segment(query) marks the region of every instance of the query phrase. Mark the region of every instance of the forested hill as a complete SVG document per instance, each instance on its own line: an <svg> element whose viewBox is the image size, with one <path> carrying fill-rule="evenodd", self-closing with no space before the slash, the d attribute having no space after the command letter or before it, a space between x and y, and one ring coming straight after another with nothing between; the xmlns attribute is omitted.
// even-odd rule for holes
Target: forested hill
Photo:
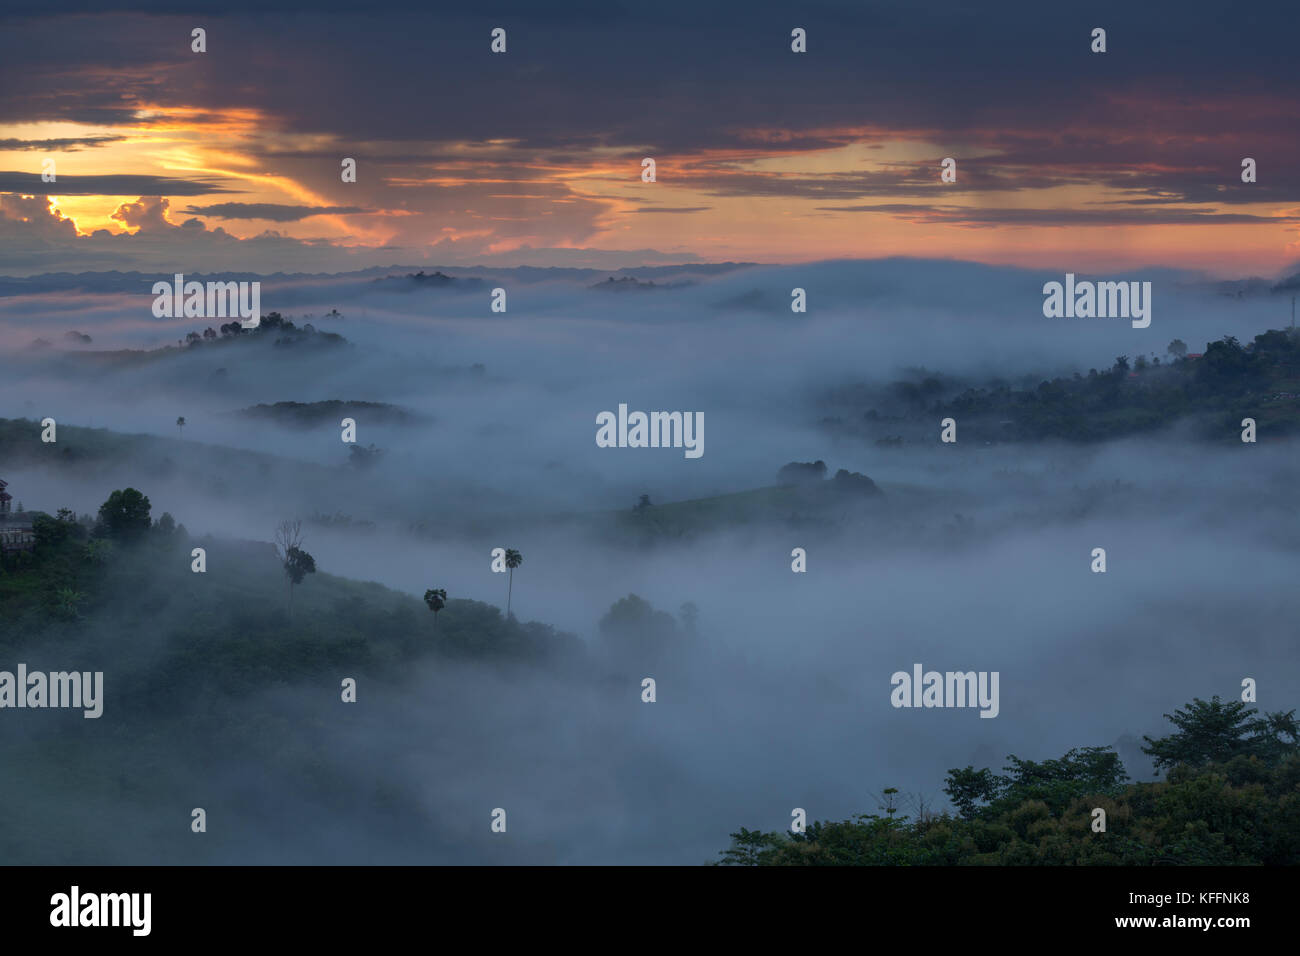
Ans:
<svg viewBox="0 0 1300 956"><path fill-rule="evenodd" d="M1117 356L1111 368L1049 379L1027 374L1015 383L1000 379L977 383L921 369L883 389L860 385L832 389L822 403L829 413L821 423L832 432L873 439L882 446L901 444L903 440L932 440L939 420L950 417L959 422L961 441L1031 441L1049 439L1083 442L1100 441L1162 428L1189 418L1197 435L1208 440L1239 441L1242 418L1254 418L1260 439L1300 435L1300 335L1290 329L1265 331L1245 346L1231 335L1207 344L1203 353L1190 352L1180 340L1171 341L1164 360L1155 355Z"/></svg>
<svg viewBox="0 0 1300 956"><path fill-rule="evenodd" d="M152 520L147 497L131 489L113 492L97 517L32 513L36 540L35 551L6 555L0 563L0 655L9 660L48 655L75 645L87 656L85 668L110 666L116 675L141 692L123 694L125 701L181 700L203 687L237 695L284 683L342 673L369 674L398 680L409 662L426 654L536 663L580 650L582 640L539 623L506 618L494 605L451 597L435 616L420 600L374 583L356 581L316 571L314 561L293 582L290 567L271 543L193 537L168 514ZM195 573L194 548L203 548L203 573Z"/></svg>
<svg viewBox="0 0 1300 956"><path fill-rule="evenodd" d="M717 865L1128 865L1293 865L1300 861L1300 746L1295 710L1260 715L1244 702L1197 699L1167 717L1176 732L1158 739L1147 738L1142 750L1169 774L1164 781L1131 783L1118 756L1111 747L1077 747L1059 758L1038 762L1009 755L1005 775L971 767L949 770L944 790L956 811L940 813L891 787L879 794L877 813L865 813L846 821L810 822L802 834L738 830Z"/></svg>

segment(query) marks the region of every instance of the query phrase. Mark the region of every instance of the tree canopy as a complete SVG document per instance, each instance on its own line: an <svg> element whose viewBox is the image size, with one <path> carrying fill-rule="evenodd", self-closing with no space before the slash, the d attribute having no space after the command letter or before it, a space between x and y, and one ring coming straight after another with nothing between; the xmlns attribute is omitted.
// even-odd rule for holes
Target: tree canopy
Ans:
<svg viewBox="0 0 1300 956"><path fill-rule="evenodd" d="M150 511L151 507L149 499L134 487L113 491L99 509L99 521L106 535L111 537L123 539L132 539L142 537L151 527Z"/></svg>

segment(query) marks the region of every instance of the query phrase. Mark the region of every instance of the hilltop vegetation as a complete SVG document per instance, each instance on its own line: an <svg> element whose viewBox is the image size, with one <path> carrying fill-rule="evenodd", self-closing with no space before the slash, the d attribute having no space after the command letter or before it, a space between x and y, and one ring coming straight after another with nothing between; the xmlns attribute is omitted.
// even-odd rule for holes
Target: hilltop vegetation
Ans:
<svg viewBox="0 0 1300 956"><path fill-rule="evenodd" d="M399 290L408 292L417 289L428 288L451 289L462 292L477 291L487 287L487 280L475 277L457 277L449 276L439 271L427 275L422 269L417 272L398 276L391 275L380 278L372 279L372 283L381 283Z"/></svg>
<svg viewBox="0 0 1300 956"><path fill-rule="evenodd" d="M598 529L608 540L630 542L645 545L656 541L689 539L734 527L773 521L781 522L790 527L832 529L850 516L877 513L884 494L868 476L840 469L833 479L801 484L781 484L728 494L653 505L645 495L639 504L629 509L602 516Z"/></svg>
<svg viewBox="0 0 1300 956"><path fill-rule="evenodd" d="M428 813L428 794L380 752L402 760L405 742L431 740L448 747L473 715L440 699L456 691L453 667L510 680L521 668L542 678L580 642L541 624L506 620L497 608L474 601L448 600L437 622L420 601L386 588L317 572L297 587L290 612L282 567L269 545L194 539L162 520L132 542L113 535L101 538L79 522L51 519L33 556L6 559L0 574L0 660L10 672L21 661L33 669L103 672L102 718L86 720L78 711L6 710L0 724L0 762L13 771L0 777L0 858L11 864L184 864L373 861L374 855L416 864L447 850ZM400 708L427 697L448 716L432 726ZM356 741L357 726L376 720L375 706L394 716L365 744ZM207 834L190 832L191 807L209 813ZM207 573L191 572L191 545L207 549ZM341 703L347 678L355 682L358 704Z"/></svg>
<svg viewBox="0 0 1300 956"><path fill-rule="evenodd" d="M320 676L341 669L399 679L403 663L427 655L538 662L578 651L580 639L536 622L521 623L478 601L449 599L434 631L432 616L419 600L378 585L317 573L296 589L289 605L283 566L271 544L194 538L168 514L151 521L148 498L129 488L111 495L97 519L61 511L58 517L35 515L36 551L6 556L0 564L0 659L89 638L88 654L121 670L121 652L147 642L156 656L129 678L148 692L126 696L129 701L175 697L179 688L211 687L234 696L279 683ZM192 572L192 548L205 549L206 572Z"/></svg>
<svg viewBox="0 0 1300 956"><path fill-rule="evenodd" d="M822 421L834 433L870 438L882 446L901 444L893 430L923 422L929 437L942 418L952 417L960 423L962 441L1037 441L1051 438L1074 442L1102 441L1166 427L1182 419L1193 419L1199 437L1211 440L1237 440L1243 417L1255 418L1260 434L1279 436L1300 434L1300 337L1290 330L1270 330L1244 346L1232 335L1207 344L1203 355L1191 355L1179 340L1171 342L1165 363L1157 356L1118 356L1112 368L1045 380L1026 375L1018 387L1002 379L980 384L921 370L881 391L858 386L835 389L826 396L826 405L837 412Z"/></svg>
<svg viewBox="0 0 1300 956"><path fill-rule="evenodd" d="M482 720L513 722L514 695L524 693L547 709L548 694L576 688L593 699L626 697L630 675L602 675L601 664L578 637L537 622L521 622L494 606L429 589L424 599L319 571L302 575L289 596L288 559L268 543L194 537L166 514L154 520L147 496L131 488L111 493L97 516L34 513L37 550L0 560L0 667L103 672L103 719L85 719L77 711L6 710L0 724L0 764L22 771L0 776L0 856L12 864L196 863L399 860L410 863L437 861L474 843L463 822L439 817L479 781L454 756L469 740L483 742ZM631 595L602 621L601 632L614 658L663 635L663 616ZM199 839L189 831L190 808L205 807L211 831ZM205 550L205 572L192 571L195 547ZM346 703L346 680L355 681L357 704Z"/></svg>
<svg viewBox="0 0 1300 956"><path fill-rule="evenodd" d="M1147 737L1143 751L1169 772L1167 781L1131 784L1117 754L1109 747L1086 747L1040 763L1009 755L1006 775L972 767L949 770L945 790L957 812L936 814L921 806L914 818L899 813L896 788L883 791L881 811L838 822L812 822L802 834L739 830L717 865L1295 865L1300 862L1300 735L1294 710L1257 717L1255 708L1218 699L1198 700L1166 717L1178 730L1160 740ZM1104 811L1105 832L1094 831L1097 809Z"/></svg>
<svg viewBox="0 0 1300 956"><path fill-rule="evenodd" d="M328 400L312 402L281 401L270 404L262 403L240 410L234 414L250 419L273 421L289 425L313 425L327 424L337 427L342 418L364 413L369 424L406 424L421 420L422 416L393 404L381 402Z"/></svg>
<svg viewBox="0 0 1300 956"><path fill-rule="evenodd" d="M337 346L347 344L347 340L339 334L317 330L310 321L300 327L276 311L259 317L259 324L253 328L244 328L238 320L222 324L216 329L209 327L201 331L189 331L183 341L189 347L220 344L236 340L272 341L277 346L289 346L303 344L322 346Z"/></svg>

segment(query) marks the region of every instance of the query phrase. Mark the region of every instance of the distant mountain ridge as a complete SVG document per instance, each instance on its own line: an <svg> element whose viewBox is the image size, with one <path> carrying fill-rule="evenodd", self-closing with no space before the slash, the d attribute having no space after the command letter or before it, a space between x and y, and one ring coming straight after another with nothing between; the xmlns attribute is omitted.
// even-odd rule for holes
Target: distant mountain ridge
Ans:
<svg viewBox="0 0 1300 956"><path fill-rule="evenodd" d="M269 273L243 272L185 273L188 281L262 281L268 285L327 280L387 279L422 274L429 278L439 274L449 280L506 276L526 283L559 280L593 281L611 276L646 277L663 277L687 274L710 276L756 266L752 263L723 262L609 269L519 266L515 267L472 266L395 265L334 273ZM113 270L101 272L58 272L24 277L0 276L0 297L74 291L106 293L131 291L150 295L153 283L170 277L170 273Z"/></svg>

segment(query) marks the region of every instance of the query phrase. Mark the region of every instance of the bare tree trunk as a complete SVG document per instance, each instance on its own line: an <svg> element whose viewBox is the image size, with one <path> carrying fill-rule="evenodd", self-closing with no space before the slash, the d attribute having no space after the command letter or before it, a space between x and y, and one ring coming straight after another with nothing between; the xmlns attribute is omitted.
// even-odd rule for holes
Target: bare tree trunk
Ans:
<svg viewBox="0 0 1300 956"><path fill-rule="evenodd" d="M510 616L510 612L512 593L513 569L510 569L508 579L508 595L507 618L508 620Z"/></svg>

